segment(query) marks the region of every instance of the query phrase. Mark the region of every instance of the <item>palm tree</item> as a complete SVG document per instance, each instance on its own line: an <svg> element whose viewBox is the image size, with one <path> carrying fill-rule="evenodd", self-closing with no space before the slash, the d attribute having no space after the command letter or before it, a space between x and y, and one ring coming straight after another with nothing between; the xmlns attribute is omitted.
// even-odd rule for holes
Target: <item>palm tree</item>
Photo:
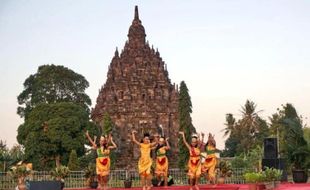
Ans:
<svg viewBox="0 0 310 190"><path fill-rule="evenodd" d="M246 152L247 152L249 151L251 147L254 147L257 142L257 137L261 130L261 125L264 124L264 120L261 119L257 114L263 110L256 111L256 106L257 106L253 101L247 100L244 106L241 111L242 115L242 119L238 122L240 126L239 126L240 131L239 132L241 135L240 146L238 146Z"/></svg>
<svg viewBox="0 0 310 190"><path fill-rule="evenodd" d="M261 110L257 112L255 111L256 107L256 104L252 101L247 100L245 106L241 108L243 109L241 111L242 115L243 115L240 123L242 128L247 129L249 133L249 135L254 136L259 130L258 113L262 111L263 110Z"/></svg>
<svg viewBox="0 0 310 190"><path fill-rule="evenodd" d="M226 115L226 123L224 125L227 127L222 130L223 132L224 130L224 137L228 136L233 132L235 128L235 124L236 120L233 115L234 114L229 113L227 114Z"/></svg>

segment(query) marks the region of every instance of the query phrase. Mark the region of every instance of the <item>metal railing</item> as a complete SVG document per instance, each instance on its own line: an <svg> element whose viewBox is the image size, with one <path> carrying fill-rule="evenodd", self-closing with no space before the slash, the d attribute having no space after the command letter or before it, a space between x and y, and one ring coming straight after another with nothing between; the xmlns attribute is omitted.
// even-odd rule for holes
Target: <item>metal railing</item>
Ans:
<svg viewBox="0 0 310 190"><path fill-rule="evenodd" d="M131 179L133 188L134 187L140 186L140 180L139 175L137 170L111 170L109 177L109 187L124 187L124 179ZM80 188L87 187L86 183L86 179L84 175L84 171L71 171L69 175L65 180L65 188ZM169 174L173 179L175 185L184 185L188 184L188 179L186 171L181 169L169 169ZM9 173L0 172L0 190L10 190L15 189L16 185L17 185L16 181L12 177L7 174ZM241 168L234 168L232 176L226 178L225 183L243 184L244 182L243 176L244 172L249 170ZM52 177L48 171L34 171L31 175L27 177L27 180L34 181L47 181L52 180ZM202 176L200 182L202 184L208 183L207 182L204 176Z"/></svg>

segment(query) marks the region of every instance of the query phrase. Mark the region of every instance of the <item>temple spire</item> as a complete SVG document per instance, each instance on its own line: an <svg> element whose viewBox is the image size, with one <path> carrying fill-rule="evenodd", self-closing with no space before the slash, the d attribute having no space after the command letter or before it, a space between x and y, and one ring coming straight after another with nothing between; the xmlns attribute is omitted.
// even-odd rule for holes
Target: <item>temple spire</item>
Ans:
<svg viewBox="0 0 310 190"><path fill-rule="evenodd" d="M119 57L119 54L117 46L115 52L115 57Z"/></svg>
<svg viewBox="0 0 310 190"><path fill-rule="evenodd" d="M129 43L132 47L132 45L136 47L144 47L145 43L145 36L146 38L145 30L142 24L140 18L139 20L138 6L135 6L135 9L134 18L128 32Z"/></svg>
<svg viewBox="0 0 310 190"><path fill-rule="evenodd" d="M138 6L136 4L135 9L134 21L135 20L139 20Z"/></svg>

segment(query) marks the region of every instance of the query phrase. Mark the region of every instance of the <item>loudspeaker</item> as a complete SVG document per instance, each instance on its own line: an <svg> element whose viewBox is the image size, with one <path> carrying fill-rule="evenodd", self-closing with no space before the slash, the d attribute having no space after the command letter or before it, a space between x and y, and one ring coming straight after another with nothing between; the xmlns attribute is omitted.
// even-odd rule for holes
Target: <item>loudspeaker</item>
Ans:
<svg viewBox="0 0 310 190"><path fill-rule="evenodd" d="M59 181L29 181L29 187L30 189L28 190L61 190L61 182Z"/></svg>
<svg viewBox="0 0 310 190"><path fill-rule="evenodd" d="M282 170L282 176L281 181L287 181L287 174L285 168L285 160L281 158L282 159L278 158L275 158L271 159L273 158L268 159L264 158L266 159L262 159L262 168L264 171L266 167L278 169Z"/></svg>
<svg viewBox="0 0 310 190"><path fill-rule="evenodd" d="M278 151L277 142L277 138L265 138L264 141L264 158L269 159L274 159L278 157Z"/></svg>

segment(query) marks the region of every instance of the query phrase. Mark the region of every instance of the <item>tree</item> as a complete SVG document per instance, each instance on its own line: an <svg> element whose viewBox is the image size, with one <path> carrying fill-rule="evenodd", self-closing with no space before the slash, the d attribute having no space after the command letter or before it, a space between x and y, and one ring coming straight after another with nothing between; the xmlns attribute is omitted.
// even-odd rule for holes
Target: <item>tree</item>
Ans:
<svg viewBox="0 0 310 190"><path fill-rule="evenodd" d="M196 130L192 123L192 119L190 115L192 112L192 105L190 96L188 92L188 88L183 80L180 85L179 102L178 110L179 112L179 131L183 131L185 134L186 138L188 142L191 140L191 134L196 132ZM189 157L189 153L187 147L184 145L181 137L180 136L178 141L179 151L179 156L178 165L181 169L185 167L185 163L187 163Z"/></svg>
<svg viewBox="0 0 310 190"><path fill-rule="evenodd" d="M1 166L0 171L6 172L5 171L7 170L8 166L8 162L12 161L11 160L11 157L9 151L9 150L5 141L1 140L0 141L0 160Z"/></svg>
<svg viewBox="0 0 310 190"><path fill-rule="evenodd" d="M299 116L295 108L292 104L288 103L282 106L282 109L278 109L278 112L276 113L270 118L271 122L271 128L273 133L278 132L280 133L278 135L280 139L280 153L282 158L286 158L293 167L299 169L309 166L309 159L307 159L310 155L310 151L306 140L304 136L304 130L303 132L304 126L302 116Z"/></svg>
<svg viewBox="0 0 310 190"><path fill-rule="evenodd" d="M238 145L240 141L236 129L239 125L236 124L236 120L233 115L234 114L229 113L227 114L226 115L226 121L225 125L226 127L221 131L224 131L224 137L228 136L228 137L225 142L225 148L222 153L222 156L227 157L232 157L234 156L237 149L237 145Z"/></svg>
<svg viewBox="0 0 310 190"><path fill-rule="evenodd" d="M263 140L264 138L268 136L268 127L267 122L257 115L260 111L256 112L256 105L253 101L247 100L244 107L242 107L242 117L238 123L239 123L240 144L238 145L237 152L242 152L249 153L249 151L257 146L262 146Z"/></svg>
<svg viewBox="0 0 310 190"><path fill-rule="evenodd" d="M80 169L79 164L79 162L76 151L74 150L72 150L70 154L68 164L68 168L72 171L76 171Z"/></svg>
<svg viewBox="0 0 310 190"><path fill-rule="evenodd" d="M80 156L84 154L84 145L86 141L84 133L87 129L93 132L95 127L89 120L89 113L82 107L73 103L67 102L60 102L62 103L45 104L45 103L37 105L30 113L24 124L19 126L17 139L20 144L24 145L25 149L25 156L27 160L33 163L35 168L42 169L53 168L54 166L53 162L55 161L57 167L62 163L66 165L68 161L71 150L77 150L77 155Z"/></svg>
<svg viewBox="0 0 310 190"><path fill-rule="evenodd" d="M226 127L224 130L225 134L231 134L228 138L225 143L225 149L223 153L226 156L233 156L238 155L242 153L249 154L250 150L258 146L262 146L263 139L268 136L269 132L268 126L267 122L260 117L256 111L256 104L249 100L247 100L241 111L242 115L241 119L236 122L232 114L226 114Z"/></svg>
<svg viewBox="0 0 310 190"><path fill-rule="evenodd" d="M301 117L299 117L296 110L292 104L286 103L288 104L282 105L281 104L282 108L277 108L277 113L274 113L270 118L269 116L270 124L270 130L272 135L280 137L279 138L279 144L280 144L279 148L280 148L279 152L281 156L282 157L286 157L288 147L287 144L287 138L290 132L288 131L289 129L287 124L295 125L292 123L296 122L302 125L302 122ZM302 128L302 126L299 127ZM299 133L301 132L300 130Z"/></svg>
<svg viewBox="0 0 310 190"><path fill-rule="evenodd" d="M22 117L28 118L27 117L31 110L33 110L38 104L43 103L50 104L48 103L68 102L72 102L82 106L89 112L89 106L91 105L91 101L89 97L85 92L85 90L89 85L88 81L81 75L63 66L58 66L53 64L51 65L43 65L39 67L36 74L31 75L25 80L24 85L24 90L19 94L18 99L19 108L18 106L17 113Z"/></svg>
<svg viewBox="0 0 310 190"><path fill-rule="evenodd" d="M234 114L229 113L227 114L226 115L226 121L225 126L227 127L223 130L224 132L224 137L230 135L231 133L232 132L236 130L234 130L235 126L236 120L233 115Z"/></svg>
<svg viewBox="0 0 310 190"><path fill-rule="evenodd" d="M13 165L15 165L17 162L25 160L24 159L24 151L22 146L20 145L15 145L10 149L9 149L4 141L0 140L0 171L4 171L4 172Z"/></svg>
<svg viewBox="0 0 310 190"><path fill-rule="evenodd" d="M11 160L12 165L13 164L15 164L20 161L24 161L25 157L24 148L20 145L15 145L9 150L11 151L9 151L12 162Z"/></svg>
<svg viewBox="0 0 310 190"><path fill-rule="evenodd" d="M308 127L304 127L303 129L304 137L308 144L310 145L310 128Z"/></svg>
<svg viewBox="0 0 310 190"><path fill-rule="evenodd" d="M110 116L107 112L105 112L103 120L103 124L102 129L103 134L108 135L112 133L113 128L113 124L112 120Z"/></svg>

